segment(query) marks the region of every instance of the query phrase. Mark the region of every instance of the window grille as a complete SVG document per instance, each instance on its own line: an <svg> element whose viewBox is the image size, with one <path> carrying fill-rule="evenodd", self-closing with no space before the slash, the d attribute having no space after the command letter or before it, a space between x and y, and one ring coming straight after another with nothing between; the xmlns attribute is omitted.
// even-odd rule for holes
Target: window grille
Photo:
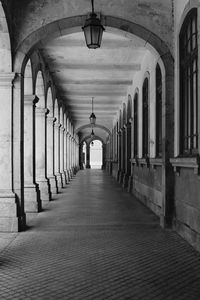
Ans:
<svg viewBox="0 0 200 300"><path fill-rule="evenodd" d="M198 147L198 96L197 92L198 84L198 60L197 29L197 9L192 9L188 14L182 26L179 39L180 37L179 43L180 49L180 147L182 155L191 155L197 153Z"/></svg>
<svg viewBox="0 0 200 300"><path fill-rule="evenodd" d="M149 153L149 85L148 78L145 78L143 85L143 157L147 157Z"/></svg>

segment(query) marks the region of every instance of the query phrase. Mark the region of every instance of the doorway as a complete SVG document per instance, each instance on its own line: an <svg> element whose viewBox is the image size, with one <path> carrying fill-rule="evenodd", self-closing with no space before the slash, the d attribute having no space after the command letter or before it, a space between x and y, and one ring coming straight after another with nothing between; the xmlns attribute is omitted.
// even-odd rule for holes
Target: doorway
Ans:
<svg viewBox="0 0 200 300"><path fill-rule="evenodd" d="M95 140L90 143L90 163L91 169L101 169L102 167L102 142L98 140Z"/></svg>

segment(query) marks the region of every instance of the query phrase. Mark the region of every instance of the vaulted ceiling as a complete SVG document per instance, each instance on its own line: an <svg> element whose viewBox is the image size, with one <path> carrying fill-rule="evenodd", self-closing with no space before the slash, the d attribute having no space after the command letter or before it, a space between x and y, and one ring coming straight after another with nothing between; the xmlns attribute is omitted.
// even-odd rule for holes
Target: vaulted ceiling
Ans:
<svg viewBox="0 0 200 300"><path fill-rule="evenodd" d="M100 49L93 50L86 47L83 32L75 33L53 39L40 49L45 60L50 70L60 98L64 101L69 111L74 123L76 129L81 128L81 133L86 136L91 134L91 129L83 125L89 124L89 118L92 108L92 97L94 97L94 112L97 119L97 125L101 126L95 128L95 134L105 138L108 133L102 129L102 125L111 131L113 122L122 103L127 101L127 93L128 87L132 85L134 77L141 68L141 63L147 50L144 46L144 42L135 37L128 37L117 32L112 34L109 29L104 32L102 44Z"/></svg>

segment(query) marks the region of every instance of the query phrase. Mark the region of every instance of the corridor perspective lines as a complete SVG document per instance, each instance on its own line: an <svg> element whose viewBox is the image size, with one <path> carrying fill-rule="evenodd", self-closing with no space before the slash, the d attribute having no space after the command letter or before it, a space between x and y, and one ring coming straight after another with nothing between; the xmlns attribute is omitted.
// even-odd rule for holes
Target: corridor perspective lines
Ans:
<svg viewBox="0 0 200 300"><path fill-rule="evenodd" d="M101 170L83 170L78 172L66 188L51 201L41 213L27 214L28 229L24 232L18 233L0 233L0 300L30 299L41 300L46 299L95 300L133 300L137 299L146 300L196 300L200 299L200 255L184 240L171 230L164 230L160 228L158 218L131 195L123 191L113 178Z"/></svg>

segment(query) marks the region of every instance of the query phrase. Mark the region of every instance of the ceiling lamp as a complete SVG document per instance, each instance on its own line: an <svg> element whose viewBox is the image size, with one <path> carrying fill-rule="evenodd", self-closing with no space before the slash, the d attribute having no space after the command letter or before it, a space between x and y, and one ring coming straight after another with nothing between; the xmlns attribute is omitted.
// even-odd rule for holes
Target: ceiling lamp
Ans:
<svg viewBox="0 0 200 300"><path fill-rule="evenodd" d="M89 118L90 119L90 123L93 127L96 123L96 117L94 113L93 112L93 99L94 99L92 96L92 112Z"/></svg>
<svg viewBox="0 0 200 300"><path fill-rule="evenodd" d="M95 134L94 133L93 129L92 128L91 137L92 138L93 138Z"/></svg>
<svg viewBox="0 0 200 300"><path fill-rule="evenodd" d="M89 18L86 19L85 24L82 28L82 29L84 32L86 43L86 44L89 49L93 49L100 48L103 32L105 29L102 25L100 20L97 16L94 11L94 0L91 0L92 7L92 11L90 14Z"/></svg>

